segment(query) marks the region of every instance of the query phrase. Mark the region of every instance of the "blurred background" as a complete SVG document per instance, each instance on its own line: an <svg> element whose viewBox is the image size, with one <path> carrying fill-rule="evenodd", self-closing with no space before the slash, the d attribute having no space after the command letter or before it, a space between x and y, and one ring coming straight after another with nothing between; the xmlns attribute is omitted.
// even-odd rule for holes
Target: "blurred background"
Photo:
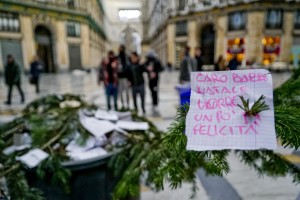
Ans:
<svg viewBox="0 0 300 200"><path fill-rule="evenodd" d="M13 54L24 71L29 71L29 63L37 52L44 64L46 73L55 73L79 69L86 69L96 68L108 50L113 50L117 51L120 44L125 44L128 52L135 51L142 55L149 49L154 49L164 65L170 63L178 69L183 56L183 50L186 45L191 47L191 54L194 54L194 47L201 46L205 65L212 65L221 54L228 61L235 53L244 67L253 63L268 68L279 62L287 68L298 66L300 38L300 18L299 5L297 1L287 0L265 0L261 1L251 0L170 0L158 1L128 0L124 1L116 0L1 0L0 31L0 44L1 48L0 61L0 72L3 72L7 54Z"/></svg>
<svg viewBox="0 0 300 200"><path fill-rule="evenodd" d="M105 108L106 104L105 92L102 85L97 85L99 68L109 49L118 54L120 44L125 45L127 55L134 51L139 54L143 63L147 52L152 50L164 69L160 76L159 87L159 103L156 114L152 114L151 92L146 86L146 116L156 124L161 130L166 130L174 118L179 104L179 96L175 89L179 82L179 70L184 59L186 46L190 46L190 56L195 57L196 47L200 47L203 64L202 70L214 70L216 63L221 55L226 66L236 54L239 69L262 68L271 70L274 88L279 86L291 76L291 70L299 67L300 49L300 0L294 0L0 0L0 125L18 117L26 104L19 103L23 100L16 89L12 92L11 105L5 105L7 94L4 76L5 67L7 63L7 55L12 55L20 67L22 76L21 84L25 97L25 103L49 94L64 93L72 93L82 95L88 102L93 103L100 107ZM199 199L295 199L300 190L299 186L293 185L290 177L284 177L276 179L265 177L258 177L254 171L238 162L234 155L230 159L232 166L232 171L225 178L212 179L199 172ZM168 188L164 191L157 194L148 187L142 185L142 199L189 199L190 191L188 185L184 185L182 189L172 193ZM28 82L31 66L36 54L43 65L43 71L41 75L39 92ZM284 149L280 147L277 151L299 167L300 164L299 151ZM213 195L216 189L230 195L223 198Z"/></svg>

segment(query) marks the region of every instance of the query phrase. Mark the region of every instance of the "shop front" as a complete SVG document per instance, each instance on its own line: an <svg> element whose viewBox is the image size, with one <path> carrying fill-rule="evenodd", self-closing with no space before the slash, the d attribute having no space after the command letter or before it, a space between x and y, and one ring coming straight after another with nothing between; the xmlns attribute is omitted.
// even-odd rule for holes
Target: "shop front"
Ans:
<svg viewBox="0 0 300 200"><path fill-rule="evenodd" d="M280 36L266 36L262 39L263 51L263 65L267 66L278 60L280 53L280 43L281 39Z"/></svg>
<svg viewBox="0 0 300 200"><path fill-rule="evenodd" d="M226 60L229 61L235 55L236 55L239 62L242 62L245 58L245 38L244 38L246 34L246 19L247 13L244 11L236 11L228 14L228 28L227 26L228 32L227 49Z"/></svg>
<svg viewBox="0 0 300 200"><path fill-rule="evenodd" d="M237 55L237 57L238 61L242 62L245 58L245 40L246 39L237 37L238 38L228 39L227 44L227 54L226 59L228 62L231 58L232 60L233 55Z"/></svg>

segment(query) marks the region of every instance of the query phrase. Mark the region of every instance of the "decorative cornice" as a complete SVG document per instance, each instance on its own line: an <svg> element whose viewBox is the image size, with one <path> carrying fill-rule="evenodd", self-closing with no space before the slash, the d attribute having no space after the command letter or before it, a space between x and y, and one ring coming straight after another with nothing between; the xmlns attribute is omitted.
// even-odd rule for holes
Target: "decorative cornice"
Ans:
<svg viewBox="0 0 300 200"><path fill-rule="evenodd" d="M85 15L86 13L82 11L74 9L69 9L66 7L55 6L46 4L42 4L40 3L38 4L30 2L22 1L1 0L0 0L0 8L10 8L14 9L19 8L28 8L46 11L53 11L59 13L63 13L73 15ZM18 11L17 9L16 11Z"/></svg>
<svg viewBox="0 0 300 200"><path fill-rule="evenodd" d="M148 37L153 40L153 39L158 36L160 32L167 24L176 23L177 21L184 20L194 20L200 17L202 17L208 14L209 13L213 16L227 15L227 14L231 12L240 10L244 10L248 12L261 11L266 11L267 9L274 8L280 8L286 11L290 12L295 10L300 9L300 4L295 1L287 2L281 0L277 0L275 3L274 0L265 0L263 1L255 1L247 3L240 3L233 5L229 5L225 7L215 7L210 9L199 11L191 11L186 14L182 15L178 14L174 16L171 16L155 30L153 34Z"/></svg>
<svg viewBox="0 0 300 200"><path fill-rule="evenodd" d="M38 14L42 11L45 15L62 20L71 20L78 21L82 23L86 23L97 33L104 39L106 39L106 37L105 33L100 25L98 25L96 21L87 13L69 9L65 8L60 8L58 7L56 8L52 6L47 6L31 4L25 2L17 1L4 0L0 0L0 10L2 10L10 12L17 12L21 14L26 15Z"/></svg>
<svg viewBox="0 0 300 200"><path fill-rule="evenodd" d="M98 26L97 22L89 15L88 14L87 18L89 25L99 34L104 38L102 39L107 39L106 35L102 28L103 27Z"/></svg>
<svg viewBox="0 0 300 200"><path fill-rule="evenodd" d="M104 7L103 9L102 1L100 0L96 0L102 13L105 14Z"/></svg>

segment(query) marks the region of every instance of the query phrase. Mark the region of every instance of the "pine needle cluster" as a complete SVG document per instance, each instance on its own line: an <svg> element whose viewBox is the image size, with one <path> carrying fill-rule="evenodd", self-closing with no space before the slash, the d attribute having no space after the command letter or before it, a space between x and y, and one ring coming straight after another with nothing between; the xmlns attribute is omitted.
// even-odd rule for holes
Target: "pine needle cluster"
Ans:
<svg viewBox="0 0 300 200"><path fill-rule="evenodd" d="M263 111L268 110L270 109L268 105L264 102L265 96L263 95L261 95L259 99L255 101L252 107L250 109L249 100L250 99L245 100L243 96L239 96L242 102L242 105L239 105L238 103L238 107L240 107L243 111L244 109L245 115L246 115L250 117L256 116L259 113Z"/></svg>

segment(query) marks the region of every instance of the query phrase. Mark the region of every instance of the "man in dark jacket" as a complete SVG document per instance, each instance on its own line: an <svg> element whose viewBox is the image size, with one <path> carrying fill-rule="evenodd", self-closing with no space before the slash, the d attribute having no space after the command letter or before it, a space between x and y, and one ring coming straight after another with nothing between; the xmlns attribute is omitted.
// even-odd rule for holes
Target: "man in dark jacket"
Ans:
<svg viewBox="0 0 300 200"><path fill-rule="evenodd" d="M135 110L138 111L137 100L137 94L139 94L141 98L141 105L144 115L146 111L145 108L145 86L144 82L143 73L147 71L144 66L139 63L139 57L137 53L135 52L134 51L131 55L131 65L129 71L129 81L132 87L132 91Z"/></svg>
<svg viewBox="0 0 300 200"><path fill-rule="evenodd" d="M149 88L151 92L152 99L153 111L154 114L157 113L158 99L158 91L159 73L164 70L163 69L161 64L154 51L152 50L146 54L146 60L145 64L144 64L147 70L148 75L149 79Z"/></svg>
<svg viewBox="0 0 300 200"><path fill-rule="evenodd" d="M31 74L30 80L31 78L30 82L36 86L36 93L38 94L40 90L39 89L39 81L40 73L42 72L43 68L42 64L39 60L39 57L36 55L35 55L32 62L31 61L30 68L30 76Z"/></svg>
<svg viewBox="0 0 300 200"><path fill-rule="evenodd" d="M180 77L179 77L181 85L182 84L190 84L190 78L191 72L196 71L197 67L196 65L197 65L196 61L192 58L190 56L190 49L191 48L187 47L185 49L185 56L181 64L180 69Z"/></svg>
<svg viewBox="0 0 300 200"><path fill-rule="evenodd" d="M11 55L7 55L7 63L5 67L5 78L6 84L8 87L8 95L7 100L5 103L5 104L10 105L11 103L11 98L13 86L16 85L18 90L21 96L21 103L24 103L25 100L23 90L22 92L21 85L21 73L19 65L15 62L13 56Z"/></svg>
<svg viewBox="0 0 300 200"><path fill-rule="evenodd" d="M128 70L130 63L129 58L126 54L125 47L126 46L122 45L119 47L118 64L119 64L118 71L118 79L119 77L118 84L118 90L119 96L121 100L122 106L122 108L129 109L130 105L129 100L129 95L128 76ZM125 93L127 105L125 107L125 102L124 93Z"/></svg>
<svg viewBox="0 0 300 200"><path fill-rule="evenodd" d="M235 54L234 54L232 59L229 61L228 68L231 70L237 70L238 67L240 63L239 62L237 59L237 55Z"/></svg>

